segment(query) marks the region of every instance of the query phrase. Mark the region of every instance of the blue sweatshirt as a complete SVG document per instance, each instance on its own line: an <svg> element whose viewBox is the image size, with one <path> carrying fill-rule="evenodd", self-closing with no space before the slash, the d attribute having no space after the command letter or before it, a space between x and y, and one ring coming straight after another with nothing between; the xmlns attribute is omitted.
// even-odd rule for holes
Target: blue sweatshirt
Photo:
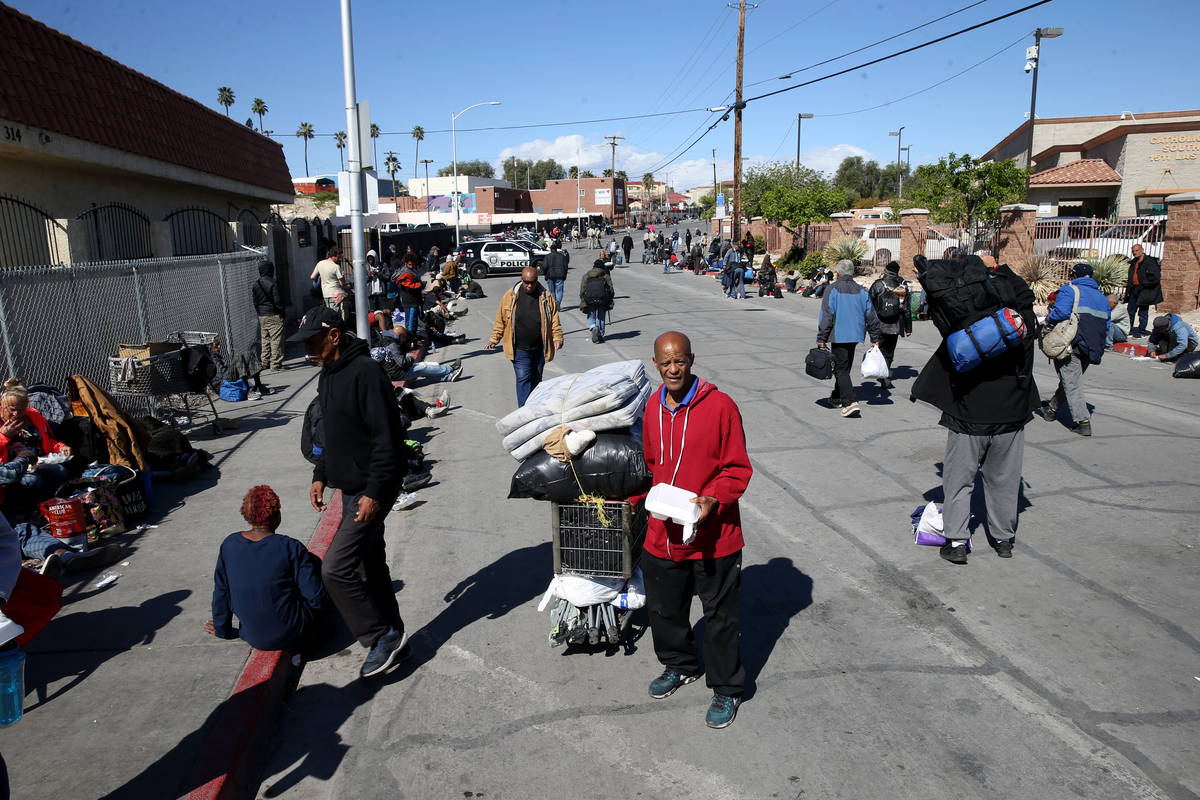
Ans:
<svg viewBox="0 0 1200 800"><path fill-rule="evenodd" d="M242 639L258 650L284 649L295 643L311 620L332 604L322 582L320 560L294 538L274 533L254 543L235 531L222 542L215 571L212 607L213 624L217 637L233 639L232 613L240 620Z"/></svg>

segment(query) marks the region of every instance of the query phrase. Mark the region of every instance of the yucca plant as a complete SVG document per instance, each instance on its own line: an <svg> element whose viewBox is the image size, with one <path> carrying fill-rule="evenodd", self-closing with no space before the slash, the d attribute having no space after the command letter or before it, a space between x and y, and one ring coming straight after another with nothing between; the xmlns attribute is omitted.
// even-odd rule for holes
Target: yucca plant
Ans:
<svg viewBox="0 0 1200 800"><path fill-rule="evenodd" d="M859 239L852 236L845 236L838 239L830 241L824 249L824 254L828 263L835 264L841 260L849 260L856 265L860 264L867 254L868 248L867 244Z"/></svg>
<svg viewBox="0 0 1200 800"><path fill-rule="evenodd" d="M1037 304L1045 304L1050 293L1057 289L1061 283L1055 278L1052 264L1045 257L1038 256L1027 259L1019 271L1020 276L1025 280L1034 294Z"/></svg>
<svg viewBox="0 0 1200 800"><path fill-rule="evenodd" d="M1128 276L1129 260L1126 256L1119 254L1111 254L1106 256L1089 258L1086 262L1093 268L1093 277L1099 286L1100 291L1107 295L1112 293L1123 287Z"/></svg>

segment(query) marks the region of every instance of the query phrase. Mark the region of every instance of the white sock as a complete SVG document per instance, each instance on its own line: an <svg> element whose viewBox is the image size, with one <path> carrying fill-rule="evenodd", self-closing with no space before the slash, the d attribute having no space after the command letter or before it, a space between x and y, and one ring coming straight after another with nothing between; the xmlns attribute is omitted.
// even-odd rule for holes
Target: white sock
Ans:
<svg viewBox="0 0 1200 800"><path fill-rule="evenodd" d="M967 540L954 540L951 542L952 546L956 547L967 544Z"/></svg>

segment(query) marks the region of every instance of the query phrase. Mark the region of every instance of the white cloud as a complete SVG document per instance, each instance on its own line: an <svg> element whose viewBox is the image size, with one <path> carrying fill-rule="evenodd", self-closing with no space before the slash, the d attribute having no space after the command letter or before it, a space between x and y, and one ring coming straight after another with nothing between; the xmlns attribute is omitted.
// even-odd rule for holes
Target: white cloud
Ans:
<svg viewBox="0 0 1200 800"><path fill-rule="evenodd" d="M828 147L815 147L803 152L801 156L801 163L809 168L829 174L834 173L845 158L853 156L860 156L869 161L878 159L865 149L851 144L839 144Z"/></svg>

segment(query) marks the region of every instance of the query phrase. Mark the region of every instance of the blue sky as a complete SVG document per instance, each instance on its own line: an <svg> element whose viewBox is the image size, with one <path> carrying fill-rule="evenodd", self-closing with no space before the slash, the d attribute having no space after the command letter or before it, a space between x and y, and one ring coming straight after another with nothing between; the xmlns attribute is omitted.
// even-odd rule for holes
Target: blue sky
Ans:
<svg viewBox="0 0 1200 800"><path fill-rule="evenodd" d="M418 123L428 131L419 156L434 159L430 174L451 158L449 114L475 102L499 99L501 106L472 109L459 119L458 158L551 157L597 171L609 165L608 134L623 135L616 166L639 178L649 168L679 189L711 182L713 147L721 180L732 176L733 120L719 126L690 151L664 167L676 150L695 139L712 115L694 112L648 119L486 131L463 129L563 122L702 108L727 102L734 87L737 13L720 0L565 2L391 2L360 0L353 4L358 98L371 101L372 120L383 129L378 151L396 150L406 178L413 176L414 142L408 133ZM1038 97L1038 117L1172 110L1199 106L1200 95L1184 55L1193 52L1200 5L1192 0L1161 0L1149 6L1103 0L1056 0L1029 12L906 56L748 105L744 116L743 154L750 162L795 158L797 111L816 114L802 123L803 162L817 169L832 170L845 154L895 160L897 139L886 134L902 125L914 166L954 151L981 154L1025 120L1031 81L1022 68L1035 27L1065 27L1065 36L1044 42ZM321 134L309 143L310 174L337 172L339 159L330 134L345 128L338 0L278 2L100 0L78 3L8 0L23 12L218 110L216 88L228 84L237 94L230 116L244 122L253 98L262 97L270 107L263 124L282 143L293 177L304 175L303 144L293 133L306 120ZM1032 0L988 0L936 24L781 82L776 77L861 47L961 8L974 0L908 0L902 3L853 0L763 0L747 17L745 75L747 97L860 63L1022 7ZM948 82L912 97L904 97L949 78Z"/></svg>

